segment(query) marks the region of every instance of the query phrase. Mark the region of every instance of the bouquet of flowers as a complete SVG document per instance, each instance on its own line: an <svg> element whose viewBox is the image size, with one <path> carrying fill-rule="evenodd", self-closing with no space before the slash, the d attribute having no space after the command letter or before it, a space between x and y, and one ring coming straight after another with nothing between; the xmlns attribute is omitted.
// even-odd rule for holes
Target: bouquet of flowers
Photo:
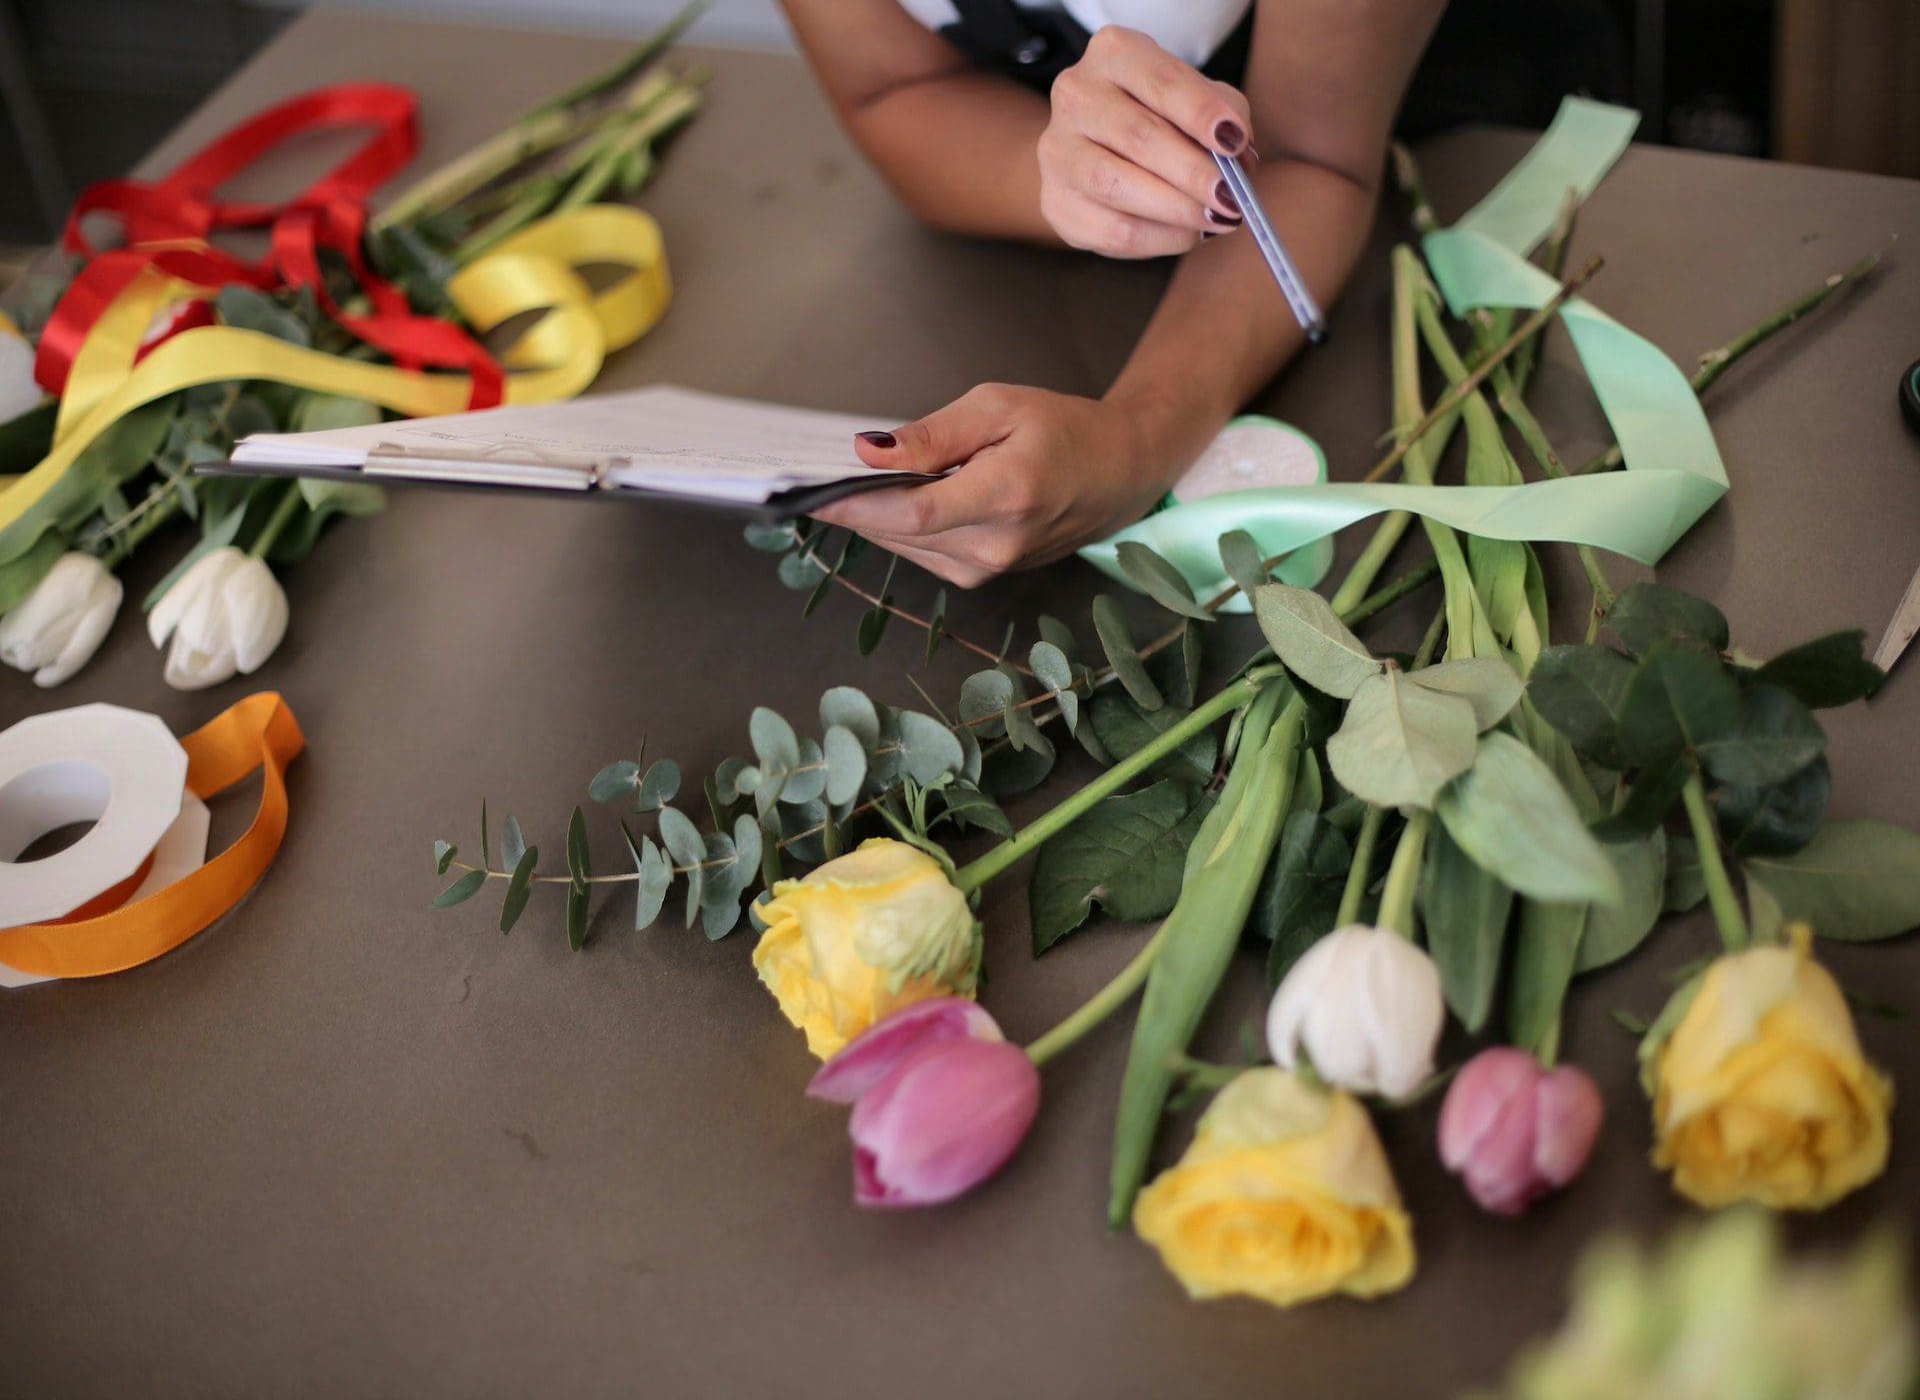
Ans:
<svg viewBox="0 0 1920 1400"><path fill-rule="evenodd" d="M604 353L643 331L664 307L668 291L655 228L634 210L631 228L595 224L589 205L639 191L652 172L658 143L697 110L704 73L675 71L661 56L701 6L695 5L608 70L547 101L369 216L366 199L414 153L413 94L386 84L341 84L296 97L234 128L159 182L108 181L81 194L58 251L42 259L0 298L0 660L53 687L85 665L110 630L123 596L116 570L164 525L184 516L199 538L143 600L153 645L166 651L165 680L176 688L202 688L259 668L285 635L290 606L274 571L311 551L329 518L381 510L381 491L361 484L194 475L247 434L372 424L386 417L579 392ZM371 127L363 148L285 205L242 204L220 198L220 186L272 144L320 126ZM489 348L486 330L527 310L583 324L543 328L545 340L570 343L572 364L540 367L519 347ZM572 263L636 260L620 324L601 324ZM552 297L528 306L503 301L504 253L553 259ZM255 263L223 250L209 235L227 227L267 227L273 252ZM99 224L110 217L122 226L118 246L95 247Z"/></svg>
<svg viewBox="0 0 1920 1400"><path fill-rule="evenodd" d="M1845 997L1815 957L1813 937L1874 940L1920 925L1920 834L1879 822L1825 821L1832 779L1817 711L1860 699L1880 682L1856 631L1819 638L1769 659L1742 652L1712 603L1651 582L1616 591L1595 548L1578 545L1590 587L1583 644L1555 645L1537 539L1457 529L1440 505L1390 509L1330 596L1272 579L1284 556L1241 528L1217 536L1219 590L1195 588L1197 569L1127 533L1110 552L1113 568L1166 612L1166 627L1142 643L1116 598L1097 599L1088 632L1043 615L1023 650L954 635L941 597L921 616L894 601L891 579L859 581L860 541L799 523L748 529L811 613L836 589L859 597L862 652L900 624L983 657L951 706L893 707L845 685L824 692L813 733L762 707L748 719L751 756L727 757L699 784L710 826L680 808L681 767L643 753L611 762L590 781L590 799L622 808L623 869L600 874L578 806L551 865L509 816L495 846L483 804L476 858L436 842L444 909L499 884L499 930L514 929L538 886L564 891L566 932L580 950L596 890L633 886L635 931L652 926L678 884L687 922L715 939L750 921L756 973L822 1064L808 1092L850 1106L855 1199L878 1206L932 1205L979 1185L1013 1155L1041 1105L1041 1075L1094 1025L1140 998L1115 1125L1107 1216L1151 1244L1193 1297L1240 1293L1283 1307L1340 1292L1366 1298L1402 1288L1416 1270L1415 1235L1370 1115L1444 1088L1439 1154L1482 1208L1511 1215L1577 1177L1603 1124L1601 1097L1588 1074L1558 1060L1561 1011L1577 977L1634 953L1668 913L1709 906L1725 947L1637 1030L1662 1169L1692 1201L1818 1208L1871 1181L1886 1164L1890 1084L1863 1056ZM1530 313L1455 305L1436 288L1439 245L1393 252L1393 449L1375 470L1430 489L1450 435L1464 429L1468 484L1524 491L1523 459L1555 490L1621 466L1619 450L1570 468L1525 400L1541 332L1598 263L1559 283L1579 201L1568 198L1529 276L1554 289ZM1027 857L1035 957L1104 913L1160 925L1110 984L1028 1047L1011 1046L983 1006L978 892ZM1239 949L1253 946L1272 990L1257 1063L1204 1064L1189 1047ZM1737 358L1867 274L1871 258L1825 281L1673 379L1689 408ZM1438 575L1444 596L1413 655L1381 654L1355 630ZM1105 771L1017 831L998 800L1040 785L1069 737ZM1222 609L1251 604L1261 640L1208 692L1201 662ZM1149 1181L1151 1155L1169 1104L1212 1096L1183 1155ZM1418 509L1432 559L1386 583L1379 576L1412 524ZM1488 1043L1458 1067L1434 1063L1447 1020ZM1438 230L1408 155L1396 164L1422 234ZM1591 334L1629 334L1585 308ZM1430 405L1422 381L1431 370L1447 385Z"/></svg>

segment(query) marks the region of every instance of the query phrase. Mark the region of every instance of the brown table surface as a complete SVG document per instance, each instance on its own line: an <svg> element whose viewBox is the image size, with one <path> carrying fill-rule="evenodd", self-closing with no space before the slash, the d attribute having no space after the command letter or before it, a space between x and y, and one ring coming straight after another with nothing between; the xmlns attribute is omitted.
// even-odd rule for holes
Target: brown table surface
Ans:
<svg viewBox="0 0 1920 1400"><path fill-rule="evenodd" d="M410 493L377 520L340 525L289 577L293 630L261 674L200 696L169 693L131 605L99 659L55 697L0 675L0 716L101 699L154 709L182 732L255 685L283 690L311 740L291 779L292 827L276 867L239 913L172 955L127 974L6 993L0 1014L0 1394L41 1396L766 1394L1445 1395L1496 1375L1518 1342L1554 1322L1579 1247L1613 1226L1648 1234L1687 1214L1647 1166L1648 1117L1612 1007L1654 1008L1667 970L1710 945L1704 915L1668 927L1640 957L1577 986L1564 1049L1598 1075L1613 1118L1584 1180L1518 1224L1480 1216L1435 1161L1432 1106L1381 1117L1422 1252L1418 1280L1393 1300L1277 1312L1248 1302L1188 1304L1147 1248L1102 1229L1107 1141L1130 1018L1118 1017L1048 1073L1044 1112L1018 1159L991 1186L941 1211L869 1215L850 1206L843 1113L799 1096L812 1064L750 972L748 935L714 945L668 921L636 938L624 899L602 904L587 953L570 956L550 897L503 941L488 905L430 916L432 838L471 844L481 796L551 844L594 770L647 735L695 773L744 748L747 707L764 701L805 720L826 685L849 682L908 705L920 644L903 629L864 661L852 646L858 605L836 597L810 624L728 518ZM1097 393L1152 305L1165 270L952 241L917 228L849 148L796 60L717 52L708 104L644 197L666 232L679 298L663 325L606 367L601 389L665 381L801 404L910 416L991 378ZM1661 576L1721 601L1743 646L1762 655L1831 627L1883 625L1920 555L1920 445L1899 423L1893 385L1920 347L1920 288L1903 241L1874 283L1736 369L1711 400L1734 491L1673 553ZM1920 234L1920 185L1636 148L1582 214L1578 250L1608 256L1593 298L1684 362L1861 253ZM154 153L151 174L270 101L323 81L388 77L421 91L425 169L611 56L609 41L323 13L301 19ZM1263 404L1324 442L1337 475L1357 475L1387 417L1385 248L1401 226L1390 200L1375 251L1334 317L1332 345L1291 370ZM1033 963L1017 877L986 901L992 1006L1013 1037L1036 1035L1127 959L1141 932L1101 925ZM1901 674L1874 704L1829 715L1838 814L1920 822L1920 674ZM1092 571L1067 563L956 599L953 626L986 638L1044 608L1085 623ZM1527 146L1522 135L1475 130L1431 143L1425 169L1443 217L1464 211ZM1843 1240L1912 1196L1920 1114L1901 1108L1887 1178L1794 1233ZM1920 942L1825 949L1842 980L1914 1011ZM1601 439L1562 335L1540 378L1544 415L1571 454ZM1868 1049L1911 1093L1920 1080L1914 1024L1865 1016ZM1206 1041L1224 1055L1260 1000L1253 957L1236 968ZM970 667L949 647L925 683L946 697ZM161 573L184 538L136 561L130 597ZM1561 619L1581 612L1577 575L1555 558ZM279 167L263 190L317 170L327 150ZM902 575L901 599L925 602L931 582Z"/></svg>

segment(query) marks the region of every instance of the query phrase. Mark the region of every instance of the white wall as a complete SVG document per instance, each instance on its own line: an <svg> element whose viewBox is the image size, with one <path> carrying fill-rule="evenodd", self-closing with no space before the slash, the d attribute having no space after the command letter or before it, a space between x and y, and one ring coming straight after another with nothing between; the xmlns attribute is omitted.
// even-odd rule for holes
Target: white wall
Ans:
<svg viewBox="0 0 1920 1400"><path fill-rule="evenodd" d="M312 0L313 5L414 15L472 19L538 28L641 35L649 31L681 10L684 0ZM761 48L790 49L791 40L775 0L713 0L687 36L690 41ZM304 0L267 0L291 8L306 8Z"/></svg>

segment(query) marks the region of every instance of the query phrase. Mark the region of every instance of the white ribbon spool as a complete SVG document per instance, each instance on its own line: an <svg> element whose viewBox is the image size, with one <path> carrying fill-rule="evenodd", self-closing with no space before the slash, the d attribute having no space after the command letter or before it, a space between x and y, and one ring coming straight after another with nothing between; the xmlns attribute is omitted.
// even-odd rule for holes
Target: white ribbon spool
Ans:
<svg viewBox="0 0 1920 1400"><path fill-rule="evenodd" d="M152 866L131 898L139 898L178 878L204 860L208 821L206 806L184 790L188 755L159 717L105 704L93 704L27 718L0 734L0 928L61 918L133 876L152 855ZM21 862L17 858L36 841L61 827L89 821L93 826L68 848L43 859ZM0 987L48 980L0 965Z"/></svg>

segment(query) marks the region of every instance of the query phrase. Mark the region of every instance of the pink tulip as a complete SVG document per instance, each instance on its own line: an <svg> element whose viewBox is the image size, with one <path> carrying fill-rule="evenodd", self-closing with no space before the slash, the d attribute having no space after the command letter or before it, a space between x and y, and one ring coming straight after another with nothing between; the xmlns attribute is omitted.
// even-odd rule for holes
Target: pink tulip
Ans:
<svg viewBox="0 0 1920 1400"><path fill-rule="evenodd" d="M1590 1076L1573 1065L1547 1071L1531 1055L1510 1047L1493 1047L1478 1054L1461 1069L1447 1093L1439 1118L1438 1145L1443 1164L1461 1176L1470 1194L1486 1211L1515 1216L1541 1197L1568 1184L1584 1168L1605 1114L1601 1097Z"/></svg>
<svg viewBox="0 0 1920 1400"><path fill-rule="evenodd" d="M1039 1074L1023 1050L1006 1042L990 1014L970 1001L949 997L920 1001L881 1020L850 1042L818 1071L806 1090L810 1096L853 1105L849 1128L854 1147L855 1200L862 1205L894 1207L936 1204L958 1196L992 1175L1010 1158L1030 1128L1039 1104Z"/></svg>

